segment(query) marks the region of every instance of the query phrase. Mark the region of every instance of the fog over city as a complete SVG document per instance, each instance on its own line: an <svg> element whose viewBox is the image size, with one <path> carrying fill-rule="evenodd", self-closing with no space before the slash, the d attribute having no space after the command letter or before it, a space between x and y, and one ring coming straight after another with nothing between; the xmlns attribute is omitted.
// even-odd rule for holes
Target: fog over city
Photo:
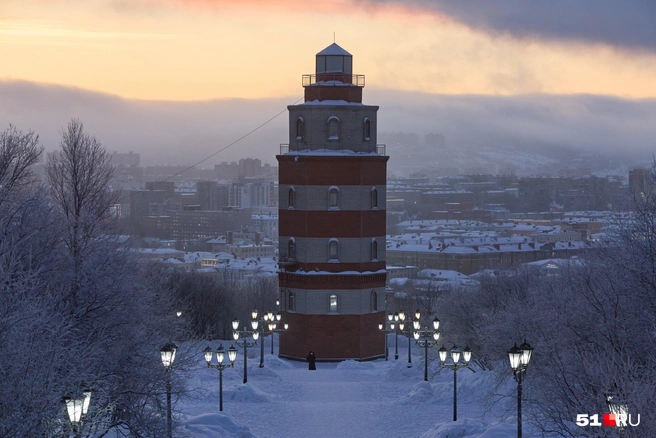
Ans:
<svg viewBox="0 0 656 438"><path fill-rule="evenodd" d="M286 107L299 99L300 95L277 99L231 99L185 102L132 100L75 88L13 81L0 82L0 120L6 120L20 128L37 132L46 150L54 150L58 145L61 128L74 116L83 120L87 128L98 136L109 150L140 153L145 165L170 164L193 164L224 148L275 116L263 127L201 165L206 168L223 161L235 161L245 157L259 158L266 163L274 164L279 143L289 143ZM555 156L573 152L600 153L629 165L649 163L656 136L656 99L634 100L608 96L535 94L510 96L456 95L437 95L413 92L394 91L369 88L364 99L365 104L379 105L379 144L390 140L384 134L400 132L417 134L421 145L425 134L438 133L444 136L447 147L468 149L516 146L528 154Z"/></svg>

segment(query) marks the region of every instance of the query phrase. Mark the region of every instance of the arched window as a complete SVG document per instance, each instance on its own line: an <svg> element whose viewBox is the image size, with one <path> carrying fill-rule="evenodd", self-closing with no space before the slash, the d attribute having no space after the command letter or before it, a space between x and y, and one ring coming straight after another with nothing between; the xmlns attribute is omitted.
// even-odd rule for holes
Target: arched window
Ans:
<svg viewBox="0 0 656 438"><path fill-rule="evenodd" d="M363 140L366 141L370 141L371 139L371 123L369 119L365 117L363 123Z"/></svg>
<svg viewBox="0 0 656 438"><path fill-rule="evenodd" d="M378 207L378 193L376 188L374 186L371 191L371 208L373 209L377 209Z"/></svg>
<svg viewBox="0 0 656 438"><path fill-rule="evenodd" d="M296 309L295 302L295 295L293 291L289 291L288 296L288 310L293 311L297 310Z"/></svg>
<svg viewBox="0 0 656 438"><path fill-rule="evenodd" d="M377 293L374 291L371 292L370 300L371 298L370 309L372 311L377 311L378 309L377 297Z"/></svg>
<svg viewBox="0 0 656 438"><path fill-rule="evenodd" d="M378 245L376 240L374 237L371 242L371 260L373 261L377 261L378 257Z"/></svg>
<svg viewBox="0 0 656 438"><path fill-rule="evenodd" d="M329 312L334 313L338 312L338 298L336 294L332 294L330 295L329 304Z"/></svg>
<svg viewBox="0 0 656 438"><path fill-rule="evenodd" d="M289 259L294 260L296 259L295 254L296 248L295 244L295 240L294 238L290 238L288 242L288 251L287 255Z"/></svg>
<svg viewBox="0 0 656 438"><path fill-rule="evenodd" d="M331 116L327 122L328 134L327 139L331 141L338 141L340 138L340 119L335 116Z"/></svg>
<svg viewBox="0 0 656 438"><path fill-rule="evenodd" d="M328 197L328 201L329 209L338 209L339 207L339 190L338 188L333 186L329 190Z"/></svg>
<svg viewBox="0 0 656 438"><path fill-rule="evenodd" d="M339 259L339 243L337 239L333 238L329 240L328 249L328 257L329 261L338 261Z"/></svg>
<svg viewBox="0 0 656 438"><path fill-rule="evenodd" d="M296 123L296 140L299 141L303 141L305 136L305 125L304 118L302 117L298 117Z"/></svg>
<svg viewBox="0 0 656 438"><path fill-rule="evenodd" d="M295 191L294 187L290 187L288 194L288 209L294 209L295 207Z"/></svg>

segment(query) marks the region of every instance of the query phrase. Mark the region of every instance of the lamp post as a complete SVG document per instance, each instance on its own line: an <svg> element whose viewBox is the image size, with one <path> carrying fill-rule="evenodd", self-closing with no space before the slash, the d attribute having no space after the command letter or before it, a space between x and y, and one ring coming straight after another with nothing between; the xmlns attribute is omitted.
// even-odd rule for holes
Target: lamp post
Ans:
<svg viewBox="0 0 656 438"><path fill-rule="evenodd" d="M248 330L245 328L239 332L239 321L236 317L232 322L233 334L233 338L238 347L244 347L244 373L243 384L247 383L247 348L256 345L259 336L257 316L258 314L257 310L252 310L251 315L252 319L251 324L252 330ZM247 338L252 336L254 342L249 342ZM240 336L244 338L240 342Z"/></svg>
<svg viewBox="0 0 656 438"><path fill-rule="evenodd" d="M624 429L627 425L628 417L628 405L625 401L620 398L616 392L608 392L604 394L605 396L606 402L609 409L610 413L615 415L616 426L618 431L619 436L623 436Z"/></svg>
<svg viewBox="0 0 656 438"><path fill-rule="evenodd" d="M219 371L219 389L220 395L219 399L220 403L220 411L223 411L222 390L222 371L227 368L234 367L234 363L237 355L237 350L233 345L227 350L229 361L229 363L223 364L226 352L221 344L216 352L217 363L212 365L213 350L208 346L204 351L204 356L207 363L208 367L214 368Z"/></svg>
<svg viewBox="0 0 656 438"><path fill-rule="evenodd" d="M387 334L395 332L394 331L393 314L388 312L387 317L387 323L379 323L378 325L379 329L385 333L385 358L388 362L389 350L388 345ZM398 353L398 346L397 351Z"/></svg>
<svg viewBox="0 0 656 438"><path fill-rule="evenodd" d="M439 326L440 321L436 317L432 322L433 330L430 330L426 325L422 331L421 329L420 316L421 316L418 310L415 315L417 319L413 321L414 337L416 344L424 348L425 358L424 380L428 382L428 348L432 348L436 344L440 337Z"/></svg>
<svg viewBox="0 0 656 438"><path fill-rule="evenodd" d="M75 437L79 436L80 429L87 414L90 404L91 390L83 390L83 397L78 399L73 399L69 397L65 397L64 399L71 428Z"/></svg>
<svg viewBox="0 0 656 438"><path fill-rule="evenodd" d="M281 328L277 328L282 316L280 312L278 312L274 315L272 311L268 311L267 313L263 315L263 322L261 326L260 333L260 337L262 338L260 346L261 348L260 362L259 367L264 367L264 334L265 323L268 330L271 335L271 355L275 354L274 353L274 333L279 333L283 332L289 328L289 326L287 323L283 324Z"/></svg>
<svg viewBox="0 0 656 438"><path fill-rule="evenodd" d="M408 362L407 367L410 368L412 367L411 350L411 343L413 335L413 330L410 324L413 323L412 319L409 319L406 325L406 317L405 312L402 310L398 313L399 317L399 321L398 326L401 333L406 334L407 330L408 344ZM419 315L419 311L415 311L415 316Z"/></svg>
<svg viewBox="0 0 656 438"><path fill-rule="evenodd" d="M517 437L522 438L522 413L521 409L522 389L522 382L525 376L528 365L530 361L533 348L525 341L518 348L516 344L508 351L510 364L514 377L517 382L517 407L518 411L517 418Z"/></svg>
<svg viewBox="0 0 656 438"><path fill-rule="evenodd" d="M399 355L398 352L398 330L396 330L396 327L398 327L398 322L400 318L399 313L395 312L393 316L393 323L390 324L391 329L394 330L395 336L395 360L397 360Z"/></svg>
<svg viewBox="0 0 656 438"><path fill-rule="evenodd" d="M454 402L453 411L453 421L457 421L457 391L456 387L457 379L457 370L463 368L468 368L474 372L476 372L468 366L471 356L471 350L467 347L461 351L455 344L451 349L450 354L451 362L447 364L447 350L443 345L439 350L439 355L442 368L449 368L454 370L454 389L453 404ZM463 361L459 361L462 357Z"/></svg>
<svg viewBox="0 0 656 438"><path fill-rule="evenodd" d="M170 343L163 346L160 351L162 363L166 370L166 380L167 402L167 434L168 438L172 438L172 419L171 396L171 378L170 374L173 363L175 359L175 355L178 347L174 344Z"/></svg>

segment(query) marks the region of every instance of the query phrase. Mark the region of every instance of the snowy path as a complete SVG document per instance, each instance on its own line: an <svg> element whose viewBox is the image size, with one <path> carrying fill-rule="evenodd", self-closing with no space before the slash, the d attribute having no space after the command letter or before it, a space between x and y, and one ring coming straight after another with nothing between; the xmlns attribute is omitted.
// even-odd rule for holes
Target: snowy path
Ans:
<svg viewBox="0 0 656 438"><path fill-rule="evenodd" d="M458 376L459 421L453 423L453 373L446 370L432 377L430 382L423 382L423 361L416 355L412 369L407 367L406 360L377 361L361 363L350 361L339 363L317 363L317 371L309 371L305 363L282 360L266 354L265 367L259 368L257 358L249 356L249 375L247 384L242 384L243 364L238 360L235 368L224 371L224 413L218 413L218 372L205 368L198 369L199 378L195 383L204 393L198 400L184 402L181 408L185 416L179 429L180 436L197 437L291 438L298 437L326 438L371 437L481 437L492 438L511 437L516 433L511 419L483 417L481 388L488 384L490 376L485 373L460 372Z"/></svg>

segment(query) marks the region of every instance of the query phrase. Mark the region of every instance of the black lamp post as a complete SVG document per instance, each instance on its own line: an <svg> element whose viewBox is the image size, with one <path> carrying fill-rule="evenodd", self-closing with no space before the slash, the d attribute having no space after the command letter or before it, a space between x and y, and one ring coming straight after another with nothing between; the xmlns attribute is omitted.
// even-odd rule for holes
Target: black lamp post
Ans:
<svg viewBox="0 0 656 438"><path fill-rule="evenodd" d="M258 314L257 310L252 310L251 315L252 319L251 324L252 330L248 330L245 328L239 332L239 320L235 318L232 322L233 334L233 339L238 346L244 348L244 373L243 384L247 383L247 348L256 345L259 336L257 316ZM247 338L252 336L254 342L249 342ZM240 336L244 338L240 342Z"/></svg>
<svg viewBox="0 0 656 438"><path fill-rule="evenodd" d="M436 344L440 337L439 326L440 321L437 317L432 321L433 330L429 330L426 325L422 331L421 329L420 316L421 316L418 310L415 315L417 318L413 323L414 333L414 337L416 344L425 349L425 361L424 380L428 382L428 348L432 348Z"/></svg>
<svg viewBox="0 0 656 438"><path fill-rule="evenodd" d="M394 332L393 317L393 313L387 313L387 323L379 323L378 325L379 329L385 333L385 358L388 362L389 350L388 345L387 334ZM398 352L398 346L397 349Z"/></svg>
<svg viewBox="0 0 656 438"><path fill-rule="evenodd" d="M229 361L229 363L223 364L226 352L221 344L216 352L217 363L212 365L213 350L208 346L204 351L204 356L207 363L208 367L214 368L219 371L219 381L220 403L220 411L223 411L222 390L222 371L227 368L234 366L237 354L237 350L233 345L227 350Z"/></svg>
<svg viewBox="0 0 656 438"><path fill-rule="evenodd" d="M514 377L517 382L517 407L518 411L517 418L517 434L518 438L522 438L522 412L521 408L522 392L522 382L525 376L528 365L530 361L533 348L525 341L518 348L516 344L508 351L510 364Z"/></svg>
<svg viewBox="0 0 656 438"><path fill-rule="evenodd" d="M393 319L390 325L391 330L395 333L395 360L397 360L399 355L398 354L398 333L397 328L399 317L398 311L393 315Z"/></svg>
<svg viewBox="0 0 656 438"><path fill-rule="evenodd" d="M80 429L88 412L90 403L91 391L89 390L83 390L83 397L78 399L73 399L70 397L65 397L64 399L71 428L75 437L78 437L80 433Z"/></svg>
<svg viewBox="0 0 656 438"><path fill-rule="evenodd" d="M471 359L471 351L468 346L462 351L455 345L451 348L450 354L451 362L446 362L447 358L447 351L445 347L440 348L439 353L441 367L453 369L454 373L453 420L453 421L457 421L457 391L456 387L457 381L457 370L463 368L468 368L475 372L473 369L469 368L469 363ZM463 361L460 361L461 357Z"/></svg>
<svg viewBox="0 0 656 438"><path fill-rule="evenodd" d="M160 351L162 363L166 370L166 380L167 402L167 434L168 438L172 438L172 419L171 396L171 378L170 374L173 363L175 359L175 355L178 347L174 344L170 343L162 347Z"/></svg>
<svg viewBox="0 0 656 438"><path fill-rule="evenodd" d="M411 350L411 344L413 333L412 326L409 324L413 322L410 318L406 323L406 317L405 312L402 310L398 313L399 317L399 321L398 326L401 333L406 334L408 338L408 362L407 367L410 368L412 367ZM414 314L419 316L419 310Z"/></svg>

